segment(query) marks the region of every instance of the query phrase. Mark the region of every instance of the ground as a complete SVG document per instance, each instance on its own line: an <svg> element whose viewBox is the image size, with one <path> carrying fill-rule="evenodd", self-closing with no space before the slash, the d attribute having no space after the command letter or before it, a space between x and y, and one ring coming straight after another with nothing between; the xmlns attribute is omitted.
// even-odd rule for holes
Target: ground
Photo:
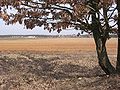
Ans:
<svg viewBox="0 0 120 90"><path fill-rule="evenodd" d="M46 39L27 39L1 40L0 45L0 90L119 90L120 88L120 76L118 75L110 76L106 76L104 72L101 69L98 64L97 58L95 50L95 47L93 39L87 38L48 38ZM112 39L108 41L107 46L108 53L111 61L114 66L115 66L116 56L116 45L117 39Z"/></svg>

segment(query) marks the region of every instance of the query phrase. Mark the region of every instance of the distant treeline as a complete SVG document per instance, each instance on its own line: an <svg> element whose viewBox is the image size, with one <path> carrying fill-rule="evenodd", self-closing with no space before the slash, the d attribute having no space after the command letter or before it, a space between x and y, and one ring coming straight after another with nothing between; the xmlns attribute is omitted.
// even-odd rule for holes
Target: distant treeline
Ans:
<svg viewBox="0 0 120 90"><path fill-rule="evenodd" d="M74 35L0 35L0 38L58 38L62 37L65 38L63 37L68 38L66 37L71 38L79 38L77 37L84 38L92 38L92 35L86 35L88 34L84 35L78 35L72 34ZM118 36L116 35L112 34L114 35L110 35L110 37L115 38Z"/></svg>

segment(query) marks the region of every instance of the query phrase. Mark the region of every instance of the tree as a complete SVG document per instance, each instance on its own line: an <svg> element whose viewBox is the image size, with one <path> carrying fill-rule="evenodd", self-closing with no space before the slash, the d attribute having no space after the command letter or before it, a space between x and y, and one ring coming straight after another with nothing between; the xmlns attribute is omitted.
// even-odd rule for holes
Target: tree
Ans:
<svg viewBox="0 0 120 90"><path fill-rule="evenodd" d="M91 7L95 10L92 10L92 27L93 27L92 29L95 42L96 46L96 48L98 56L99 64L105 73L109 75L110 74L112 74L116 73L115 69L111 64L108 57L106 49L106 42L109 37L109 33L110 29L108 18L107 13L108 4L105 2L103 2L103 12L104 22L104 26L102 27L105 27L101 29L102 26L100 20L100 16L97 17L96 14L100 15L99 14L99 9L98 5L99 7L99 2L95 0L91 0Z"/></svg>
<svg viewBox="0 0 120 90"><path fill-rule="evenodd" d="M99 64L105 73L109 75L109 74L113 74L117 72L116 71L114 67L111 64L108 57L106 47L106 41L110 38L109 33L111 33L115 32L115 26L117 25L117 21L116 20L118 20L118 29L119 27L119 20L117 19L117 15L115 13L116 7L113 7L113 0L8 0L1 0L0 3L1 8L0 11L0 17L3 18L4 21L6 21L6 24L13 24L17 22L21 23L19 24L23 24L28 28L32 29L36 26L40 26L44 25L44 29L48 29L50 33L53 30L57 30L58 34L62 29L65 29L69 27L73 27L76 29L78 29L89 33L93 33L93 36L95 41ZM119 70L120 66L120 53L119 55L120 52L118 52L117 70ZM8 9L12 10L14 8L16 9L16 13L8 13L7 11ZM111 21L115 23L112 26L110 23ZM118 12L120 11L119 6L117 6ZM118 47L118 51L120 51L119 45ZM119 0L118 0L117 4L119 5ZM118 32L118 36L119 38L119 34Z"/></svg>

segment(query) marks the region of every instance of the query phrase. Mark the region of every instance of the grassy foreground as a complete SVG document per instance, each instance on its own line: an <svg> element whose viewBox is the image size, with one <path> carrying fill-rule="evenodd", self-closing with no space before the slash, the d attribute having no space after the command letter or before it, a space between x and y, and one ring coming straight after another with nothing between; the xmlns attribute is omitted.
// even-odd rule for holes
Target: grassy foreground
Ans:
<svg viewBox="0 0 120 90"><path fill-rule="evenodd" d="M0 90L89 90L119 90L120 86L120 77L118 76L109 76L111 77L104 76L104 74L100 67L98 66L97 59L95 53L96 52L90 52L86 54L84 54L81 52L72 53L56 52L46 52L20 51L15 52L17 51L12 52L8 51L6 52L1 52L0 55ZM114 61L115 57L114 56L110 56L112 63L115 64Z"/></svg>
<svg viewBox="0 0 120 90"><path fill-rule="evenodd" d="M45 42L41 40L42 43L38 43L35 41L33 46L37 44L41 46L43 43L43 47L48 47L50 49L44 49L40 47L40 49L36 50L31 49L27 50L20 50L22 46L17 46L20 48L16 50L14 50L14 48L9 47L15 45L15 40L7 42L7 44L5 40L1 41L0 50L1 48L0 54L0 90L120 90L120 76L117 75L113 76L106 76L99 66L98 63L96 53L94 49L92 47L96 48L95 47L90 45L85 41L83 41L80 44L81 40L75 41L72 38L73 41L68 41L72 39L70 39L64 40L64 38L61 42L53 40L53 41L46 42L46 46L45 46ZM109 52L109 56L113 65L115 65L116 56L115 55L115 43L113 43L117 41L113 41L113 42L109 44L111 48L108 48ZM31 46L30 42L24 42L20 43L19 39L17 43L19 45L23 43L27 44L28 43L30 47ZM74 45L74 47L71 45L75 43L78 43L76 47ZM6 49L1 47L8 47L7 51L6 51L4 50ZM51 48L52 45L56 46L56 48ZM85 47L85 48L76 48L80 46L78 45L82 45L79 47ZM86 48L88 44L91 48ZM8 43L11 45L7 45ZM57 47L61 47L60 49ZM94 45L92 42L91 44ZM62 47L65 46L64 48ZM90 39L89 42L90 43Z"/></svg>

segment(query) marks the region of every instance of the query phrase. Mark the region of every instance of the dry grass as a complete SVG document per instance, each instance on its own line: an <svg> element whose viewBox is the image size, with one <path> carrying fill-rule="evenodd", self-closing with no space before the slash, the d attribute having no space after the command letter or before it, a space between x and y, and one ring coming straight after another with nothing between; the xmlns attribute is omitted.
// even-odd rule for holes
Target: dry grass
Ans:
<svg viewBox="0 0 120 90"><path fill-rule="evenodd" d="M0 90L119 90L120 88L120 77L118 76L109 76L111 77L104 76L104 73L99 66L97 61L93 39L69 38L55 38L53 39L40 39L12 40L1 40L0 45L0 51L1 49L0 56ZM108 42L109 46L108 44L109 55L112 63L115 64L116 55L115 57L115 55L116 39L112 39Z"/></svg>
<svg viewBox="0 0 120 90"><path fill-rule="evenodd" d="M95 47L94 40L90 38L52 38L48 39L48 38L46 39L43 38L39 39L23 39L7 40L1 40L0 43L0 50L30 50L45 51L95 51ZM111 50L115 52L116 51L116 47L115 49L116 45L117 39L110 39L108 42L108 48L109 52Z"/></svg>

